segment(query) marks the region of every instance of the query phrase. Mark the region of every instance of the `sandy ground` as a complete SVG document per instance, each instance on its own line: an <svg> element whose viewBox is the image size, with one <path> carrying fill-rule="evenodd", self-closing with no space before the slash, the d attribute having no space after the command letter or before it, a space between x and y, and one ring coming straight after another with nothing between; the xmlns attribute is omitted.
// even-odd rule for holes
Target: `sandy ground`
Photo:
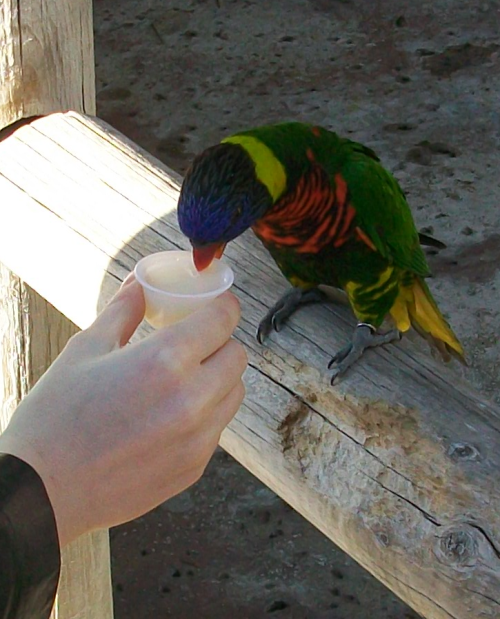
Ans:
<svg viewBox="0 0 500 619"><path fill-rule="evenodd" d="M498 300L500 245L499 177L500 5L497 1L440 0L415 2L407 0L162 0L95 0L95 17L99 115L179 172L184 172L195 154L235 130L278 120L299 119L323 125L374 147L405 189L419 227L443 240L449 248L428 260L436 277L430 284L439 303L464 343L471 367L455 369L487 396L500 402L498 368L500 350ZM409 619L417 616L224 453L218 451L202 482L143 518L112 531L116 619L160 617L250 619L266 617L305 619Z"/></svg>

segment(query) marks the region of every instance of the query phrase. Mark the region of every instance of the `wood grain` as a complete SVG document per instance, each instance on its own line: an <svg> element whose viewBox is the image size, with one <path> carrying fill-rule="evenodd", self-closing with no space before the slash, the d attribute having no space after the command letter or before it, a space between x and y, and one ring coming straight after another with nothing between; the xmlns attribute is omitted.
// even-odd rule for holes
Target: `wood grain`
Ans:
<svg viewBox="0 0 500 619"><path fill-rule="evenodd" d="M0 349L2 353L2 371L0 377L0 401L2 405L0 413L0 432L5 428L16 407L56 358L68 339L80 329L61 314L49 303L4 266L0 264ZM112 617L112 607L109 538L107 529L83 536L63 549L61 577L55 609L52 615L53 619L90 619L97 616L107 619Z"/></svg>
<svg viewBox="0 0 500 619"><path fill-rule="evenodd" d="M93 42L92 1L88 0L3 0L0 11L0 129L6 127L20 119L70 109L95 113L95 84Z"/></svg>
<svg viewBox="0 0 500 619"><path fill-rule="evenodd" d="M2 138L23 119L69 109L95 114L95 86L93 44L92 0L2 0L0 11L0 127ZM2 364L0 395L2 403L1 423L4 428L17 404L51 363L76 327L45 300L30 289L19 276L3 268L0 275L0 329ZM59 592L53 615L62 619L111 618L112 612L108 531L101 531L80 539L62 552L63 567ZM0 210L3 228L11 226L3 195ZM20 232L30 224L11 228L13 239L21 238ZM27 260L37 261L28 244L25 248Z"/></svg>
<svg viewBox="0 0 500 619"><path fill-rule="evenodd" d="M234 290L241 300L243 316L237 336L247 347L251 364L246 374L247 396L241 410L222 436L220 445L422 615L434 619L497 618L500 614L500 411L473 390L455 367L444 367L409 338L387 348L369 351L339 386L331 388L326 366L331 354L347 341L355 323L347 308L334 305L306 307L299 311L281 333L272 335L264 347L257 344L254 335L259 319L287 286L262 247L250 233L229 245L226 254L236 276ZM180 178L100 121L69 112L38 120L20 129L0 145L0 188L3 218L10 225L0 227L0 259L80 327L86 327L140 257L155 251L189 246L177 227L175 211ZM23 229L23 235L13 239L11 229ZM149 327L142 325L135 337L143 337Z"/></svg>

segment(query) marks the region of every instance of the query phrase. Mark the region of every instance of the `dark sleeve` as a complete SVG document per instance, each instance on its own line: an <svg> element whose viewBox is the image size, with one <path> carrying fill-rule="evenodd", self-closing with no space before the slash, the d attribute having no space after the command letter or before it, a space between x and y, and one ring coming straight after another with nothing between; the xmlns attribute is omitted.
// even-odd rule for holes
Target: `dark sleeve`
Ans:
<svg viewBox="0 0 500 619"><path fill-rule="evenodd" d="M0 619L48 619L54 602L60 571L60 553L55 518L46 490L38 474L26 463L11 455L0 454Z"/></svg>

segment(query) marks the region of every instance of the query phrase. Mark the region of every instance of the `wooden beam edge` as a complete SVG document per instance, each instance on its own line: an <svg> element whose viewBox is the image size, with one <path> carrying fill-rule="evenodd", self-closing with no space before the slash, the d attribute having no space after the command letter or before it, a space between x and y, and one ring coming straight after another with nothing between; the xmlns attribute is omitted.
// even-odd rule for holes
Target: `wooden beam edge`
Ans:
<svg viewBox="0 0 500 619"><path fill-rule="evenodd" d="M382 397L388 385L381 384L371 397L362 397L348 386L332 390L314 364L308 365L273 340L265 349L257 346L253 337L254 315L244 320L238 334L249 350L251 366L247 374L248 397L238 416L221 437L222 446L338 544L421 613L430 617L472 617L472 608L487 615L499 605L499 488L492 477L499 464L499 426L496 410L466 387L454 385L457 421L446 437L443 427L423 418L419 409ZM8 234L0 230L0 259L20 270L24 278L80 326L90 324L101 297L109 298L128 268L97 245L91 238L31 195L29 181L24 188L4 174L0 176L0 188L16 207L6 210L12 227L35 218L34 232L28 233L21 243L9 243ZM42 131L58 139L57 132L65 122L94 142L94 158L103 148L115 150L112 155L130 169L140 168L138 175L165 194L165 202L175 200L176 177L162 186L165 168L140 152L135 162L133 146L101 122L72 114L44 120ZM38 232L46 227L63 246L82 259L69 271L57 270L57 252L48 251ZM179 242L172 222L165 223L159 234L157 218L149 232L158 250ZM432 364L418 368L423 377L417 388L425 390L433 380L436 394L447 380L432 375ZM466 439L465 428L459 421L473 421L480 445ZM388 352L378 356L399 363L405 355ZM10 149L0 143L0 173ZM43 267L25 258L28 247L39 257ZM61 280L54 284L42 272L53 269ZM439 414L444 402L429 403ZM243 296L246 307L254 312L251 301ZM414 394L422 403L426 396ZM71 293L78 301L68 302ZM161 214L152 210L153 220Z"/></svg>

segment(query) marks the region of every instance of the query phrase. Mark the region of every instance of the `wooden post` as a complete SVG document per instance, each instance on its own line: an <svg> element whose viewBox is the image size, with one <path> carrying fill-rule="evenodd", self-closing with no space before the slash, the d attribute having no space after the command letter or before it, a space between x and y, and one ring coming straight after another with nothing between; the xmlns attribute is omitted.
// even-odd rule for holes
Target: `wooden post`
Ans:
<svg viewBox="0 0 500 619"><path fill-rule="evenodd" d="M21 119L71 109L95 115L95 80L93 46L92 11L92 0L2 0L0 15L0 129Z"/></svg>
<svg viewBox="0 0 500 619"><path fill-rule="evenodd" d="M92 0L3 0L0 12L0 130L26 118L70 109L95 114L95 86L93 45ZM1 401L0 430L5 427L17 404L49 366L77 327L7 268L0 266L0 339L2 364L0 390ZM112 615L112 597L108 531L99 531L78 540L63 550L61 580L53 617L60 619L110 619ZM4 217L1 225L9 225Z"/></svg>
<svg viewBox="0 0 500 619"><path fill-rule="evenodd" d="M70 337L80 329L0 263L0 297L2 305L0 313L0 349L2 356L2 369L0 377L0 397L2 404L0 415L0 431L4 430L17 405L56 358ZM77 540L63 550L63 565L56 607L52 615L53 619L112 617L112 607L109 547L107 535L100 531Z"/></svg>
<svg viewBox="0 0 500 619"><path fill-rule="evenodd" d="M331 387L326 367L330 353L346 342L356 322L345 307L307 307L292 318L289 326L260 346L254 337L258 321L286 285L255 236L249 234L228 245L225 256L236 273L234 290L242 303L242 320L235 336L246 345L251 364L245 376L247 396L241 410L221 436L221 446L423 616L432 619L498 618L500 603L500 410L475 392L459 374L456 366L448 368L417 348L408 337L396 345L369 351L339 386ZM6 201L5 213L14 228L30 220L21 239L13 238L9 228L0 226L0 258L80 327L86 327L140 257L155 251L188 247L188 240L179 232L175 211L180 178L103 123L71 112L36 120L0 144L0 193ZM149 330L143 324L135 337L141 337ZM57 245L46 243L46 237L59 239ZM26 255L28 247L37 260Z"/></svg>

